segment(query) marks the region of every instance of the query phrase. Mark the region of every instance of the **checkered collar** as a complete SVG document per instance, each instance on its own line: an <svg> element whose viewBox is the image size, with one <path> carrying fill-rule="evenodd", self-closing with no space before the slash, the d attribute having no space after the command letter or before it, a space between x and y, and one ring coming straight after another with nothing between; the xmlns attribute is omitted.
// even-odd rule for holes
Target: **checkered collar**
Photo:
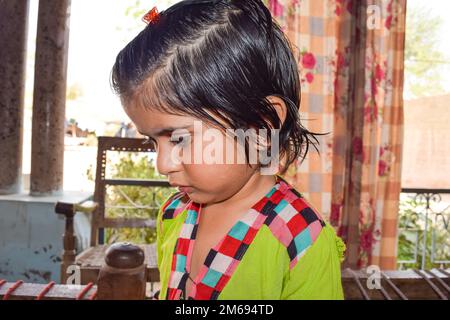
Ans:
<svg viewBox="0 0 450 320"><path fill-rule="evenodd" d="M201 211L201 205L191 201L186 205L187 214L175 247L172 262L172 268L169 280L167 295L167 299L172 300L186 299L205 300L216 300L223 289L230 279L261 226L266 223L269 217L268 213L282 200L284 192L290 188L287 182L277 175L276 183L268 193L246 212L242 218L238 220L225 236L215 247L211 248L194 281L191 293L186 297L186 282L189 276L187 268L191 265L191 258L199 223Z"/></svg>

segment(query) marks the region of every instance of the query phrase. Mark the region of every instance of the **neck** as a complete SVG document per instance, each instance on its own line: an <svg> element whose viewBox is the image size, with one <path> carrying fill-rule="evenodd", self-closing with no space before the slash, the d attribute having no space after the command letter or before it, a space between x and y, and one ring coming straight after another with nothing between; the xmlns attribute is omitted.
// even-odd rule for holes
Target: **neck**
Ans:
<svg viewBox="0 0 450 320"><path fill-rule="evenodd" d="M208 204L204 206L202 210L208 209L215 212L220 208L219 212L224 209L228 209L233 208L233 211L241 211L238 209L247 209L254 205L257 201L267 194L276 183L276 175L262 175L258 172L254 172L250 177L243 187L235 194L229 198L221 202L212 204Z"/></svg>

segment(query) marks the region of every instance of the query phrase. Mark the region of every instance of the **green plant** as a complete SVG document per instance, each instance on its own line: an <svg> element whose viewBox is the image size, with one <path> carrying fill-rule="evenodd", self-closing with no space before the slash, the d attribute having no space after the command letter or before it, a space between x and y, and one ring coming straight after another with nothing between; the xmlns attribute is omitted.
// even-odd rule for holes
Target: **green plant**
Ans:
<svg viewBox="0 0 450 320"><path fill-rule="evenodd" d="M105 203L105 216L109 218L135 218L156 219L157 212L163 203L175 190L174 188L155 187L121 186L111 186L106 190ZM111 158L108 154L107 167L112 169L106 174L112 179L126 178L133 179L164 179L164 177L158 174L155 168L154 160L149 158L148 154L144 155L137 155L132 153L114 152L117 156ZM121 241L125 241L138 244L145 243L153 243L156 239L156 232L155 228L147 227L149 228L132 228L110 229L105 229L105 243L111 243ZM92 168L88 171L88 176L93 179Z"/></svg>
<svg viewBox="0 0 450 320"><path fill-rule="evenodd" d="M409 261L414 260L414 253L417 249L417 258L415 262L398 264L402 268L421 268L423 257L423 242L425 234L425 211L426 204L425 200L416 202L410 197L400 201L398 247L397 260ZM450 260L450 240L448 226L442 222L442 220L435 221L435 214L430 213L428 216L426 239L425 260L425 268L430 269L441 266L439 264L431 262L432 248L431 244L433 235L432 231L434 228L436 248L435 253L439 260Z"/></svg>

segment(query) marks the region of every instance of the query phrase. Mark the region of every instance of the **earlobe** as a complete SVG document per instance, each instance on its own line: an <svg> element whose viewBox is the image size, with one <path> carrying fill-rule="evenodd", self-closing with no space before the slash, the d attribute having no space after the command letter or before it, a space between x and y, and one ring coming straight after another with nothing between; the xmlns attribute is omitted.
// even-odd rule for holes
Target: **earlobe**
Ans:
<svg viewBox="0 0 450 320"><path fill-rule="evenodd" d="M287 108L286 104L283 99L280 98L276 96L268 96L270 97L266 97L275 109L282 124L285 122L287 114Z"/></svg>

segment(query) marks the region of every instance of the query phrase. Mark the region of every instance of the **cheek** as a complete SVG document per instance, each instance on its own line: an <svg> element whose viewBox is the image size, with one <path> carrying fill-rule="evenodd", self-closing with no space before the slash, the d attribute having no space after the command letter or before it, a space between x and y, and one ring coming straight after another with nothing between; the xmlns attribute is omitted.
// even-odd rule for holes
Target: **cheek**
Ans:
<svg viewBox="0 0 450 320"><path fill-rule="evenodd" d="M211 164L213 165L202 164L200 165L185 165L184 168L186 175L189 176L189 181L202 192L208 192L212 194L226 195L233 193L243 186L253 172L246 164L232 165L228 164L222 165Z"/></svg>
<svg viewBox="0 0 450 320"><path fill-rule="evenodd" d="M241 144L237 140L216 131L215 135L206 136L204 135L200 145L194 146L194 153L201 150L202 154L203 163L213 165L220 165L224 164L231 165L239 165L247 163L245 152L245 147ZM198 141L197 137L194 143Z"/></svg>

